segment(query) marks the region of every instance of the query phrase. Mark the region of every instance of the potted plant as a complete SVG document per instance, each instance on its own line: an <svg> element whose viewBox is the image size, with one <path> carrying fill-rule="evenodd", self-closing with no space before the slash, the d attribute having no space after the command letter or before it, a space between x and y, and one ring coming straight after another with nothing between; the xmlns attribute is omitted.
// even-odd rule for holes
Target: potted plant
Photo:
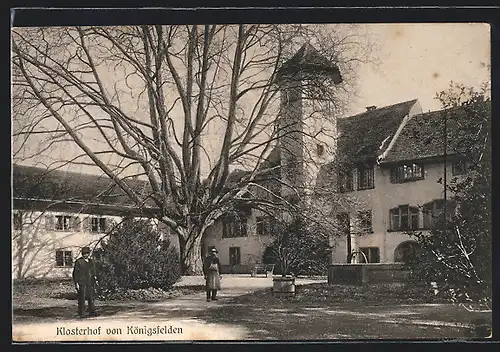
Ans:
<svg viewBox="0 0 500 352"><path fill-rule="evenodd" d="M282 275L273 277L273 292L285 295L294 295L296 291L296 274L305 273L310 273L311 268L316 269L323 267L323 262L327 263L328 259L329 247L327 237L321 235L318 231L314 231L303 218L298 217L288 222L282 221L276 221L273 231L273 237L270 249L273 260L277 265L277 272Z"/></svg>

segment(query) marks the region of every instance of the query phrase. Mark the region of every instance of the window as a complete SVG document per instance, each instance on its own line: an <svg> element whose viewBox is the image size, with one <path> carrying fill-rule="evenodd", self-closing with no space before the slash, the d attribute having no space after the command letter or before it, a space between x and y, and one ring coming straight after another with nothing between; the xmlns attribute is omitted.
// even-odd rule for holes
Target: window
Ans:
<svg viewBox="0 0 500 352"><path fill-rule="evenodd" d="M419 210L417 207L413 207L406 205L402 205L397 208L391 209L390 212L390 229L394 231L398 230L402 230L419 229Z"/></svg>
<svg viewBox="0 0 500 352"><path fill-rule="evenodd" d="M223 238L246 237L247 235L246 221L246 217L242 218L240 217L235 216L231 217L225 217L223 220L223 232L222 236Z"/></svg>
<svg viewBox="0 0 500 352"><path fill-rule="evenodd" d="M437 224L442 223L444 220L445 209L448 215L448 219L450 219L451 215L455 208L453 202L449 200L445 202L444 199L440 199L424 204L423 209L423 229L431 229L435 228Z"/></svg>
<svg viewBox="0 0 500 352"><path fill-rule="evenodd" d="M91 220L91 231L95 233L102 233L106 231L106 218L102 217L92 217Z"/></svg>
<svg viewBox="0 0 500 352"><path fill-rule="evenodd" d="M414 164L406 164L397 166L391 169L391 183L400 183L412 181L420 180L424 179L424 169L422 164L418 164L412 163Z"/></svg>
<svg viewBox="0 0 500 352"><path fill-rule="evenodd" d="M360 254L359 259L361 263L366 263L366 261L367 260L368 263L379 263L380 261L380 251L378 247L363 247L359 250L365 255L361 255ZM367 257L365 261L365 256Z"/></svg>
<svg viewBox="0 0 500 352"><path fill-rule="evenodd" d="M362 211L358 212L359 225L361 234L362 233L373 233L372 226L372 212L373 211L370 210L366 211Z"/></svg>
<svg viewBox="0 0 500 352"><path fill-rule="evenodd" d="M350 218L349 213L345 212L343 213L338 213L337 216L337 222L341 233L346 235L350 233Z"/></svg>
<svg viewBox="0 0 500 352"><path fill-rule="evenodd" d="M72 251L64 250L57 250L56 253L56 266L59 267L72 267L73 265L73 258Z"/></svg>
<svg viewBox="0 0 500 352"><path fill-rule="evenodd" d="M317 155L320 157L324 155L324 145L321 144L317 144Z"/></svg>
<svg viewBox="0 0 500 352"><path fill-rule="evenodd" d="M270 235L271 229L271 218L266 216L260 216L256 218L257 224L257 235Z"/></svg>
<svg viewBox="0 0 500 352"><path fill-rule="evenodd" d="M370 189L374 188L374 169L373 165L362 165L357 167L357 189L360 190Z"/></svg>
<svg viewBox="0 0 500 352"><path fill-rule="evenodd" d="M353 178L352 171L350 170L342 170L344 171L339 171L338 175L337 188L339 192L348 192L353 191Z"/></svg>
<svg viewBox="0 0 500 352"><path fill-rule="evenodd" d="M240 265L241 262L240 247L230 247L229 250L229 256L230 266Z"/></svg>
<svg viewBox="0 0 500 352"><path fill-rule="evenodd" d="M18 212L17 212L13 214L13 222L14 230L20 230L23 228L23 224L22 213Z"/></svg>
<svg viewBox="0 0 500 352"><path fill-rule="evenodd" d="M56 218L56 230L63 231L68 231L73 229L74 225L74 218L70 216L62 215L57 215Z"/></svg>
<svg viewBox="0 0 500 352"><path fill-rule="evenodd" d="M452 163L452 175L455 176L462 175L466 173L467 171L467 165L465 161L461 160Z"/></svg>

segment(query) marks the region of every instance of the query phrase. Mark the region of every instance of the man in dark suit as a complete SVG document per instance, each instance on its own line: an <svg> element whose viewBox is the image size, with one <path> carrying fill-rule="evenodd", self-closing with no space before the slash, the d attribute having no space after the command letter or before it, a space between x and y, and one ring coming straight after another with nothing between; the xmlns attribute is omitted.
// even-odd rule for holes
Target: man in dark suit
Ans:
<svg viewBox="0 0 500 352"><path fill-rule="evenodd" d="M95 286L97 283L96 271L94 262L90 257L90 247L83 247L81 253L82 253L82 257L76 260L73 272L73 279L78 295L78 311L80 318L84 318L85 304L85 300L88 300L88 308L90 316L97 316L94 303L95 291Z"/></svg>

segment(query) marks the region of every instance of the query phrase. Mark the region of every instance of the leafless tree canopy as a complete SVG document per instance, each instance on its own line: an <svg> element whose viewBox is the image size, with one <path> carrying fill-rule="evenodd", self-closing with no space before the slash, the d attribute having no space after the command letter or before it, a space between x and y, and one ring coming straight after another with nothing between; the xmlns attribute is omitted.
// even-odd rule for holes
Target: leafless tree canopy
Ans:
<svg viewBox="0 0 500 352"><path fill-rule="evenodd" d="M124 177L137 174L148 179L151 189L150 196L162 212L161 220L179 235L182 259L188 272L199 270L201 237L207 228L237 200L251 201L242 197L257 176L265 170L260 166L279 136L276 120L279 115L279 100L280 84L276 77L278 69L306 41L310 41L327 58L339 66L345 82L336 87L322 83L313 89L332 102L337 114L345 107L346 98L354 93L356 64L371 59L372 48L367 38L356 26L298 25L242 25L168 26L157 25L126 27L17 28L13 30L13 83L14 157L18 159L52 157L47 163L82 163L96 166L112 179L140 206L144 200L123 181ZM245 165L251 174L233 187L227 187L229 173L238 165ZM79 151L70 157L56 154L60 144L77 146Z"/></svg>

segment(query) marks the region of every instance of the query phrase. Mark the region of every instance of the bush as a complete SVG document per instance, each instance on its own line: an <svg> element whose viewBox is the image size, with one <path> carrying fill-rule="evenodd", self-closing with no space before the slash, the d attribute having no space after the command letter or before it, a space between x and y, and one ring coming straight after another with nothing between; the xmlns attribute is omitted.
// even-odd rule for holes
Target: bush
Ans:
<svg viewBox="0 0 500 352"><path fill-rule="evenodd" d="M277 274L312 275L326 275L328 268L328 259L331 249L328 242L328 237L324 235L318 227L308 223L302 219L299 218L288 224L275 225L273 241L264 254L263 260L265 264L276 264L274 273Z"/></svg>
<svg viewBox="0 0 500 352"><path fill-rule="evenodd" d="M129 220L124 222L111 233L109 239L99 248L95 250L96 266L99 283L98 292L100 296L108 296L121 290L133 289L132 290L155 288L154 289L168 290L181 278L179 257L175 248L173 248L168 240L163 240L159 231L148 220Z"/></svg>

